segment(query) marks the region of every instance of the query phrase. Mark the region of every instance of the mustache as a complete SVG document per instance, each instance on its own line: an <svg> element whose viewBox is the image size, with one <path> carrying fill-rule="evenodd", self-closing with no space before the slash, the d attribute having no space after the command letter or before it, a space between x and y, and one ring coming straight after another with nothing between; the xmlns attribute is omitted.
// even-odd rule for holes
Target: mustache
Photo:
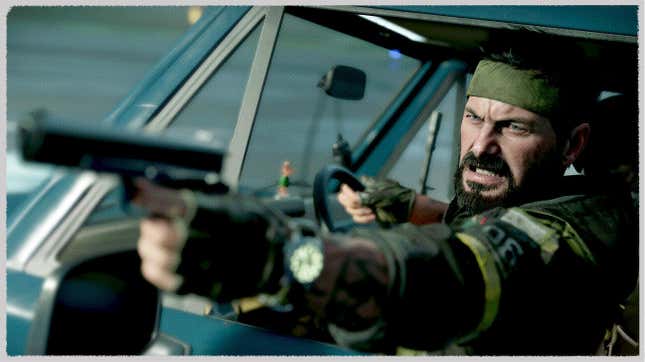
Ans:
<svg viewBox="0 0 645 362"><path fill-rule="evenodd" d="M469 169L473 170L477 168L485 169L502 176L511 176L510 168L506 162L502 158L498 156L487 154L483 154L479 157L475 156L473 152L470 151L464 156L461 169L469 168Z"/></svg>

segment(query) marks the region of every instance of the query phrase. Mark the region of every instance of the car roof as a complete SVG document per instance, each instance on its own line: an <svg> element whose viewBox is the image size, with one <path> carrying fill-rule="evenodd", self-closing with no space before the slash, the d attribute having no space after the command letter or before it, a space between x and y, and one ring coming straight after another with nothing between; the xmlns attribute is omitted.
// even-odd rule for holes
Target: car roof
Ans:
<svg viewBox="0 0 645 362"><path fill-rule="evenodd" d="M532 40L551 42L554 37L562 39L580 49L585 57L584 61L593 72L594 81L604 90L621 93L633 93L637 87L638 51L637 22L638 6L392 6L370 7L325 6L320 7L288 7L287 11L314 22L361 38L389 49L394 48L406 55L421 59L445 59L456 58L467 62L472 68L481 58L481 47L486 44L504 43L509 44L523 40L521 34L532 33ZM386 18L389 22L425 37L426 41L413 41L393 32L389 32L361 17L363 13Z"/></svg>
<svg viewBox="0 0 645 362"><path fill-rule="evenodd" d="M638 30L638 7L634 5L594 5L574 6L570 5L562 6L533 6L523 5L507 6L489 5L483 6L470 5L466 6L383 6L379 8L438 15L530 25L612 34L616 34L632 36L637 36Z"/></svg>

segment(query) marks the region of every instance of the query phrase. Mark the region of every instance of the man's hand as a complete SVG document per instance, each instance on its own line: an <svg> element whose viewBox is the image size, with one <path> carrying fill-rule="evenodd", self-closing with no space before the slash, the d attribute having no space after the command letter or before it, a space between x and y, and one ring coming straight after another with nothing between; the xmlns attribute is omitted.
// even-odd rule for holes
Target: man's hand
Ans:
<svg viewBox="0 0 645 362"><path fill-rule="evenodd" d="M366 189L362 192L355 192L345 185L341 185L341 191L338 195L338 200L357 223L366 223L375 220L383 226L388 226L402 223L409 222L415 201L416 195L415 191L401 185L395 181L386 179L379 180L363 176L362 181L365 185Z"/></svg>
<svg viewBox="0 0 645 362"><path fill-rule="evenodd" d="M279 286L279 281L283 273L282 246L291 233L286 217L251 197L231 194L219 195L194 194L189 191L178 191L159 186L143 180L136 180L137 191L132 201L149 210L154 215L143 220L140 225L141 232L137 248L142 261L142 274L152 284L163 290L180 294L193 293L213 298L218 301L227 301L264 292L275 292Z"/></svg>
<svg viewBox="0 0 645 362"><path fill-rule="evenodd" d="M140 235L137 247L138 252L142 260L141 269L143 276L151 283L160 289L171 292L175 292L183 282L183 277L176 272L181 260L181 253L186 241L186 231L178 223L165 218L158 218L150 217L141 221L140 226Z"/></svg>
<svg viewBox="0 0 645 362"><path fill-rule="evenodd" d="M375 220L376 216L370 208L362 205L359 193L353 190L347 184L342 184L340 191L337 195L337 198L340 204L344 207L346 212L351 215L353 220L358 223L368 223Z"/></svg>
<svg viewBox="0 0 645 362"><path fill-rule="evenodd" d="M382 225L389 225L407 222L419 225L441 222L443 216L449 204L435 200L424 195L416 194L414 190L405 187L392 180L376 180L369 178L362 178L366 188L364 192L356 192L343 183L337 197L339 202L357 223L368 223L376 220Z"/></svg>
<svg viewBox="0 0 645 362"><path fill-rule="evenodd" d="M159 186L144 179L136 179L135 183L136 191L132 201L136 204L149 210L154 216L143 219L140 224L140 235L137 245L138 252L142 260L141 269L143 276L152 284L163 290L173 292L177 290L182 283L183 277L176 273L180 263L182 250L186 242L188 216L193 213L189 208L188 203L179 191Z"/></svg>

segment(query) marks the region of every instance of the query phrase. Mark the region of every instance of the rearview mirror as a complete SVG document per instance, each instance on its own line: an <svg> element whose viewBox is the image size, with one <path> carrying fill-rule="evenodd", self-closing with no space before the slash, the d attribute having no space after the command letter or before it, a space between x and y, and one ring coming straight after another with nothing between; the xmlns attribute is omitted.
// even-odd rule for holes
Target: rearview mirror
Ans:
<svg viewBox="0 0 645 362"><path fill-rule="evenodd" d="M318 84L318 87L322 88L327 94L335 98L350 100L359 100L363 98L365 89L366 79L366 74L362 70L348 66L340 65L336 65L331 68L322 78Z"/></svg>

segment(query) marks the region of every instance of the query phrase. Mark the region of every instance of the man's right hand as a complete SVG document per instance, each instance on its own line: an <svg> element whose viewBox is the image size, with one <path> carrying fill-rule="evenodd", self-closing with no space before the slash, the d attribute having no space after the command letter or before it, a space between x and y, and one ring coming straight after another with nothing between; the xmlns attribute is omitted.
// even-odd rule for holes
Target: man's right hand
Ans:
<svg viewBox="0 0 645 362"><path fill-rule="evenodd" d="M359 193L353 190L347 184L342 184L339 193L337 194L337 198L340 204L344 207L346 212L351 215L353 220L357 223L363 223L361 224L369 223L375 220L376 216L371 209L362 205Z"/></svg>
<svg viewBox="0 0 645 362"><path fill-rule="evenodd" d="M382 225L386 226L408 222L419 225L441 222L443 216L449 204L432 199L427 196L418 194L413 190L403 186L393 180L377 180L369 178L362 178L366 188L364 192L357 192L353 190L346 184L342 184L340 191L337 196L339 202L357 223L368 223L376 220Z"/></svg>
<svg viewBox="0 0 645 362"><path fill-rule="evenodd" d="M362 177L362 181L365 186L365 190L359 193L352 190L346 185L341 185L341 191L338 196L339 201L356 222L361 223L366 223L375 220L381 225L385 227L410 221L411 215L415 201L416 195L415 191L402 185L395 181L387 179L376 179L368 177Z"/></svg>

